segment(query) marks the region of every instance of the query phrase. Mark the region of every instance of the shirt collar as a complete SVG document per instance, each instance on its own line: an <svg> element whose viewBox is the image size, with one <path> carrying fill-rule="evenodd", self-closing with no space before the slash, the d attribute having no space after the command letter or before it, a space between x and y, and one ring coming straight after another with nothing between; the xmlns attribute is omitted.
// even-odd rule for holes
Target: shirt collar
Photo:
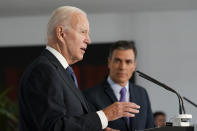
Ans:
<svg viewBox="0 0 197 131"><path fill-rule="evenodd" d="M46 46L46 49L52 53L58 60L65 69L69 66L67 61L66 60L58 51L53 48L49 46Z"/></svg>
<svg viewBox="0 0 197 131"><path fill-rule="evenodd" d="M115 94L119 94L120 92L120 91L123 87L113 81L110 76L108 76L107 80ZM128 81L125 87L127 90L128 92L129 87L129 83Z"/></svg>

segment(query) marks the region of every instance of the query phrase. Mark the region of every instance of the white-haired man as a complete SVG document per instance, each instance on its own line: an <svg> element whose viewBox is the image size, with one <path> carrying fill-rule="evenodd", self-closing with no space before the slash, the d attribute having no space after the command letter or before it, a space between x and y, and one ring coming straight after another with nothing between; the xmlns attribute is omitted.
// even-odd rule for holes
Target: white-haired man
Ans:
<svg viewBox="0 0 197 131"><path fill-rule="evenodd" d="M127 102L122 103L118 102L111 105L102 110L95 112L91 112L88 108L86 100L80 91L77 87L76 79L72 71L71 65L83 59L83 56L90 41L89 32L89 23L85 12L75 7L67 6L60 7L54 11L49 21L47 29L47 36L48 40L46 48L42 53L26 70L22 78L19 93L19 101L20 123L19 127L20 131L96 131L104 129L111 130L114 129L107 128L108 122L125 116L130 117L134 117L133 113L138 113L138 105Z"/></svg>

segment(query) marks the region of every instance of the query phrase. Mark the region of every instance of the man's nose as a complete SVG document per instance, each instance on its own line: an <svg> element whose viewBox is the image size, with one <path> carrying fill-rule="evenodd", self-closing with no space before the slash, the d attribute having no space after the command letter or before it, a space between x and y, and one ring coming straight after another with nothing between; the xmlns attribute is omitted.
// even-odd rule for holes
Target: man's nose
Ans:
<svg viewBox="0 0 197 131"><path fill-rule="evenodd" d="M87 44L90 44L91 42L90 36L88 35L87 34L85 41Z"/></svg>
<svg viewBox="0 0 197 131"><path fill-rule="evenodd" d="M120 69L125 69L126 65L124 62L121 62L120 65Z"/></svg>

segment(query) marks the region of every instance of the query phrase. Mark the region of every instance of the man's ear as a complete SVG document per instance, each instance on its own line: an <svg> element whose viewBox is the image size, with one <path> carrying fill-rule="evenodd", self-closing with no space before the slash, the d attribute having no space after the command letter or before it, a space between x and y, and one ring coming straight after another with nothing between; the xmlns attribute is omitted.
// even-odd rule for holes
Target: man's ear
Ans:
<svg viewBox="0 0 197 131"><path fill-rule="evenodd" d="M63 27L61 26L57 26L56 29L56 33L57 39L61 41L63 38L65 34L64 35Z"/></svg>

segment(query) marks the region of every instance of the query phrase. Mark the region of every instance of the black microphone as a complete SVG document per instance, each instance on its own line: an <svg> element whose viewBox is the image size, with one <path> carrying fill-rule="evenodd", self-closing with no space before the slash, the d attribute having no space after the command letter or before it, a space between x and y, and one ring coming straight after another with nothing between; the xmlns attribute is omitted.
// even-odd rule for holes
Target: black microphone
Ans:
<svg viewBox="0 0 197 131"><path fill-rule="evenodd" d="M196 104L187 98L185 97L182 98L184 99L195 107L197 108L197 104Z"/></svg>
<svg viewBox="0 0 197 131"><path fill-rule="evenodd" d="M179 104L179 114L185 114L185 110L182 97L180 95L178 92L166 85L151 77L139 71L135 71L140 74L138 75L145 79L154 83L166 89L167 90L168 90L174 93L178 96Z"/></svg>

